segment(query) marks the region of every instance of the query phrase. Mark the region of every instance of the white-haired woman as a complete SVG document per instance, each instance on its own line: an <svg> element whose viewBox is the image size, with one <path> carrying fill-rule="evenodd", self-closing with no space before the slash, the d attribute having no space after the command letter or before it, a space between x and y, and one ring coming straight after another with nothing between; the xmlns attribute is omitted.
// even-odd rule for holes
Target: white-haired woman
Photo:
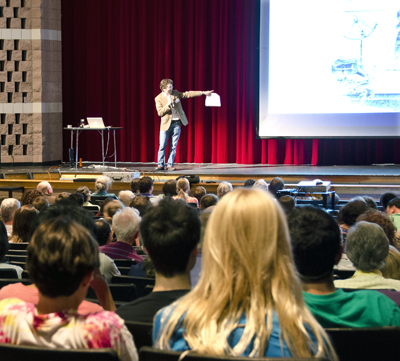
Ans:
<svg viewBox="0 0 400 361"><path fill-rule="evenodd" d="M316 356L336 360L336 356L324 331L308 310L303 301L301 286L294 268L288 231L283 211L270 195L263 191L252 188L234 190L220 200L210 217L204 240L202 273L198 284L191 292L170 306L160 311L156 316L153 333L154 346L161 349L192 350L200 353L218 355L241 355L255 357L305 357Z"/></svg>
<svg viewBox="0 0 400 361"><path fill-rule="evenodd" d="M95 182L95 193L92 194L92 197L101 196L106 196L112 198L118 199L116 195L113 193L108 193L108 191L112 184L112 180L107 176L102 175L97 178Z"/></svg>

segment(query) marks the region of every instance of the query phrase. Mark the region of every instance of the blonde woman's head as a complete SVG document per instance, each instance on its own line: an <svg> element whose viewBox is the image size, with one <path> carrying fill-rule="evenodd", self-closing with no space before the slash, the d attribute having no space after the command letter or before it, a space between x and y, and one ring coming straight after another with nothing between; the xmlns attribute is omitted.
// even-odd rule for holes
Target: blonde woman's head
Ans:
<svg viewBox="0 0 400 361"><path fill-rule="evenodd" d="M394 247L390 245L389 248L389 253L385 260L385 264L381 270L383 277L393 279L400 280L400 252Z"/></svg>
<svg viewBox="0 0 400 361"><path fill-rule="evenodd" d="M176 188L177 188L178 199L179 198L186 199L187 196L190 190L190 185L189 181L185 178L180 178L177 182Z"/></svg>

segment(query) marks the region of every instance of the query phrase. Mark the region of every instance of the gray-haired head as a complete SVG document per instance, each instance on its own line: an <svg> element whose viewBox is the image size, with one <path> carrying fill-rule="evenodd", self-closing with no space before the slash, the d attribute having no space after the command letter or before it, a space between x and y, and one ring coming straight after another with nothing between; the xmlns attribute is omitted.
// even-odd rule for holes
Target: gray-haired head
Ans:
<svg viewBox="0 0 400 361"><path fill-rule="evenodd" d="M15 213L20 207L20 203L17 199L13 198L7 198L6 200L5 198L1 204L1 209L0 207L2 219L4 223L10 222L14 217Z"/></svg>
<svg viewBox="0 0 400 361"><path fill-rule="evenodd" d="M123 190L119 192L118 197L121 202L127 207L128 207L130 202L135 196L135 194L131 191L127 190Z"/></svg>
<svg viewBox="0 0 400 361"><path fill-rule="evenodd" d="M217 188L217 194L218 198L220 198L226 194L233 190L232 184L231 183L226 181L222 181Z"/></svg>
<svg viewBox="0 0 400 361"><path fill-rule="evenodd" d="M267 182L263 179L261 179L257 180L254 184L253 187L262 189L266 191L268 190L268 186Z"/></svg>
<svg viewBox="0 0 400 361"><path fill-rule="evenodd" d="M118 241L126 242L132 245L139 230L141 219L139 215L139 211L133 208L128 207L116 212L112 219L112 225Z"/></svg>
<svg viewBox="0 0 400 361"><path fill-rule="evenodd" d="M349 229L347 236L346 247L346 253L348 257L357 269L364 272L370 272L378 269L379 270L383 267L385 258L386 258L389 252L389 241L383 230L378 224L362 221L357 223Z"/></svg>
<svg viewBox="0 0 400 361"><path fill-rule="evenodd" d="M96 192L101 192L103 191L107 192L112 183L112 180L107 176L101 175L103 176L99 176L96 180L95 185Z"/></svg>

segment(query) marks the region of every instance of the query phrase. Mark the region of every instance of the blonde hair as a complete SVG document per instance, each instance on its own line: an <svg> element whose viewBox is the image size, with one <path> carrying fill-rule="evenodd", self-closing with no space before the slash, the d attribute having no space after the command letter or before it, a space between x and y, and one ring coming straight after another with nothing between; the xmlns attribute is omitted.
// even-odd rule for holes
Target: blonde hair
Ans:
<svg viewBox="0 0 400 361"><path fill-rule="evenodd" d="M181 327L185 330L184 337L191 350L201 353L217 355L242 355L252 343L251 357L264 357L273 328L273 313L276 312L279 322L281 334L281 342L285 341L292 356L301 357L328 357L335 360L336 355L325 332L304 304L300 282L295 273L288 230L284 214L276 201L264 191L253 188L241 188L231 192L220 200L210 217L205 234L202 259L203 263L201 277L196 287L189 293L164 311L161 318L161 327L154 346L165 350L170 348L169 341L177 327ZM228 342L229 335L239 326L239 321L244 314L246 318L243 334L237 345L232 349ZM312 352L310 347L313 343L306 328L305 323L316 339Z"/></svg>
<svg viewBox="0 0 400 361"><path fill-rule="evenodd" d="M177 182L177 197L182 199L186 199L187 197L188 190L190 190L190 185L189 181L185 178L180 178Z"/></svg>
<svg viewBox="0 0 400 361"><path fill-rule="evenodd" d="M388 278L393 279L400 280L400 252L394 247L390 245L389 248L389 253L385 260L385 264L381 271L384 278Z"/></svg>

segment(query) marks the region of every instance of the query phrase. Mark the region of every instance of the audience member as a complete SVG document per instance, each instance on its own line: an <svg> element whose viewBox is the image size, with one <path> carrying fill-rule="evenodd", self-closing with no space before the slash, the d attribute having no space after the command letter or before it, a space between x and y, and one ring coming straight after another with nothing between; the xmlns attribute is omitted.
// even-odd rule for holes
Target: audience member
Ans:
<svg viewBox="0 0 400 361"><path fill-rule="evenodd" d="M80 192L75 192L77 193L73 193L67 198L72 202L73 202L79 206L83 207L84 201L85 203L84 195Z"/></svg>
<svg viewBox="0 0 400 361"><path fill-rule="evenodd" d="M253 188L257 188L262 189L266 191L268 191L268 186L267 182L263 179L259 179L254 183Z"/></svg>
<svg viewBox="0 0 400 361"><path fill-rule="evenodd" d="M396 197L389 201L386 208L386 212L389 216L390 219L398 231L399 229L400 231L400 198Z"/></svg>
<svg viewBox="0 0 400 361"><path fill-rule="evenodd" d="M147 197L153 205L156 205L161 199L158 197L156 197L152 194L154 189L153 184L153 179L148 176L144 176L139 179L139 186L140 196Z"/></svg>
<svg viewBox="0 0 400 361"><path fill-rule="evenodd" d="M217 195L220 200L225 194L226 194L232 191L233 189L232 185L231 183L226 181L221 181L217 188Z"/></svg>
<svg viewBox="0 0 400 361"><path fill-rule="evenodd" d="M215 194L209 193L202 198L200 202L200 210L203 211L210 207L212 207L216 205L219 200L219 199Z"/></svg>
<svg viewBox="0 0 400 361"><path fill-rule="evenodd" d="M279 203L283 209L286 215L287 215L295 208L296 204L296 200L294 197L287 195L280 197L278 200Z"/></svg>
<svg viewBox="0 0 400 361"><path fill-rule="evenodd" d="M18 243L29 242L33 224L39 212L31 205L24 205L16 211L13 221L13 227L12 234L9 240L11 244L12 243Z"/></svg>
<svg viewBox="0 0 400 361"><path fill-rule="evenodd" d="M132 192L136 195L138 195L140 193L139 188L139 180L137 179L133 179L131 182L130 187Z"/></svg>
<svg viewBox="0 0 400 361"><path fill-rule="evenodd" d="M292 257L289 236L284 213L268 193L253 188L247 189L236 189L224 197L217 205L210 218L206 231L202 256L204 265L198 285L190 292L172 305L161 310L155 317L153 333L154 347L162 349L185 350L192 350L201 354L261 357L321 357L329 359L336 359L335 353L325 332L304 305L301 288L296 275Z"/></svg>
<svg viewBox="0 0 400 361"><path fill-rule="evenodd" d="M91 192L87 186L82 186L77 189L77 192L81 193L84 197L84 201L83 206L85 207L87 206L100 208L98 205L93 205L95 204L90 203L91 197Z"/></svg>
<svg viewBox="0 0 400 361"><path fill-rule="evenodd" d="M97 219L95 222L96 228L96 232L97 240L99 244L99 246L103 246L108 244L112 242L113 238L112 235L112 231L111 227L107 221L103 219Z"/></svg>
<svg viewBox="0 0 400 361"><path fill-rule="evenodd" d="M21 199L20 198L21 206L28 205L32 205L33 200L38 197L43 195L42 193L35 189L33 190L28 190L23 193Z"/></svg>
<svg viewBox="0 0 400 361"><path fill-rule="evenodd" d="M0 223L0 269L15 269L19 278L23 277L22 276L23 269L21 267L14 265L8 263L7 260L6 254L8 253L9 249L9 243L7 233L5 226L1 221Z"/></svg>
<svg viewBox="0 0 400 361"><path fill-rule="evenodd" d="M393 289L400 292L400 280L384 279L381 272L385 260L389 252L389 242L383 230L378 224L362 221L357 223L349 229L346 245L346 252L348 257L355 267L356 271L351 279L337 280L334 283L337 288L367 289Z"/></svg>
<svg viewBox="0 0 400 361"><path fill-rule="evenodd" d="M100 247L100 251L104 253L112 259L132 259L138 262L142 261L143 258L137 254L133 247L136 238L138 234L141 219L138 213L138 211L129 207L118 211L114 216L112 220L112 225L117 238L117 241L104 246Z"/></svg>
<svg viewBox="0 0 400 361"><path fill-rule="evenodd" d="M113 217L117 211L125 208L124 204L118 200L112 200L112 201L105 203L104 207L103 208L103 213L104 217L106 217L113 218Z"/></svg>
<svg viewBox="0 0 400 361"><path fill-rule="evenodd" d="M124 191L120 191L118 195L118 198L126 207L129 206L130 201L135 197L135 195L132 191L126 190L122 190Z"/></svg>
<svg viewBox="0 0 400 361"><path fill-rule="evenodd" d="M61 194L60 192L56 198L55 202L58 203L56 202L62 201L66 199L68 199L68 197L69 197L71 193L67 192L61 192Z"/></svg>
<svg viewBox="0 0 400 361"><path fill-rule="evenodd" d="M37 189L42 195L46 197L49 203L50 204L54 204L56 200L56 196L53 193L53 189L51 185L48 181L42 181L37 185Z"/></svg>
<svg viewBox="0 0 400 361"><path fill-rule="evenodd" d="M101 196L102 197L106 196L112 198L117 199L116 195L113 193L107 193L110 188L112 184L112 180L107 176L102 175L97 178L95 182L95 193L91 194L93 199L97 196Z"/></svg>
<svg viewBox="0 0 400 361"><path fill-rule="evenodd" d="M59 348L112 348L117 352L121 361L138 361L137 351L131 335L121 319L115 313L106 311L85 315L78 315L76 311L86 295L89 284L94 288L96 283L103 282L99 273L94 272L99 265L98 248L96 242L87 230L76 222L61 218L40 223L33 236L28 251L27 268L31 278L39 290L39 299L37 305L13 298L0 301L0 318L4 321L0 323L0 342L13 344L46 345ZM53 249L59 250L56 254Z"/></svg>
<svg viewBox="0 0 400 361"><path fill-rule="evenodd" d="M195 264L197 255L197 247L200 237L200 221L196 210L189 208L185 203L166 198L160 202L158 206L151 209L142 220L140 227L140 233L145 247L154 265L156 282L152 293L119 308L116 313L126 320L151 323L157 311L173 302L182 296L188 293L191 288L190 273Z"/></svg>
<svg viewBox="0 0 400 361"><path fill-rule="evenodd" d="M318 321L325 328L348 327L400 326L400 308L386 296L376 291L363 291L345 292L340 289L336 290L333 281L333 266L338 263L341 257L342 250L341 233L337 223L330 215L319 209L312 207L304 207L293 210L288 221L295 264L303 285L303 295L306 304Z"/></svg>
<svg viewBox="0 0 400 361"><path fill-rule="evenodd" d="M244 186L245 188L252 187L256 181L253 179L249 179L245 181Z"/></svg>
<svg viewBox="0 0 400 361"><path fill-rule="evenodd" d="M387 257L385 259L385 264L382 269L382 274L384 278L399 280L400 280L400 253L395 247L391 246L389 246L389 253Z"/></svg>
<svg viewBox="0 0 400 361"><path fill-rule="evenodd" d="M183 199L188 203L192 203L196 204L197 209L199 206L197 198L189 196L190 188L190 184L187 178L181 177L177 182L177 187L176 187L178 195L173 197L175 198L173 199L179 199L177 198Z"/></svg>
<svg viewBox="0 0 400 361"><path fill-rule="evenodd" d="M0 209L1 213L2 221L4 222L7 232L8 237L11 237L13 220L15 215L15 212L21 207L20 203L17 199L13 198L5 198L1 203Z"/></svg>
<svg viewBox="0 0 400 361"><path fill-rule="evenodd" d="M138 210L141 217L143 217L152 206L152 204L149 199L149 198L142 196L138 195L130 202L129 207L134 208Z"/></svg>
<svg viewBox="0 0 400 361"><path fill-rule="evenodd" d="M176 180L172 179L167 181L163 184L162 190L163 194L161 195L158 196L162 198L163 198L167 196L172 197L177 195L177 184Z"/></svg>
<svg viewBox="0 0 400 361"><path fill-rule="evenodd" d="M207 194L207 193L206 189L202 186L197 186L193 192L193 196L198 200L198 204L200 204L201 198Z"/></svg>
<svg viewBox="0 0 400 361"><path fill-rule="evenodd" d="M32 206L38 210L40 212L42 212L47 209L50 205L50 204L46 197L42 196L35 198L32 203Z"/></svg>
<svg viewBox="0 0 400 361"><path fill-rule="evenodd" d="M365 213L368 209L366 202L362 199L355 199L357 200L352 200L347 203L339 212L337 217L337 221L342 231L343 236L343 240L345 243L348 229L356 223L356 218Z"/></svg>
<svg viewBox="0 0 400 361"><path fill-rule="evenodd" d="M362 197L366 203L368 207L368 208L373 209L377 209L377 205L373 198L369 196L363 195Z"/></svg>
<svg viewBox="0 0 400 361"><path fill-rule="evenodd" d="M100 211L95 215L98 217L104 217L104 209L106 205L110 202L114 201L116 199L114 198L110 197L103 200L104 201L99 202L100 206Z"/></svg>
<svg viewBox="0 0 400 361"><path fill-rule="evenodd" d="M380 199L380 204L384 211L386 211L387 206L390 200L391 200L397 197L397 195L391 192L387 192L382 195Z"/></svg>
<svg viewBox="0 0 400 361"><path fill-rule="evenodd" d="M269 190L274 196L276 199L277 192L284 189L285 187L284 181L279 177L274 177L270 183L269 186Z"/></svg>

